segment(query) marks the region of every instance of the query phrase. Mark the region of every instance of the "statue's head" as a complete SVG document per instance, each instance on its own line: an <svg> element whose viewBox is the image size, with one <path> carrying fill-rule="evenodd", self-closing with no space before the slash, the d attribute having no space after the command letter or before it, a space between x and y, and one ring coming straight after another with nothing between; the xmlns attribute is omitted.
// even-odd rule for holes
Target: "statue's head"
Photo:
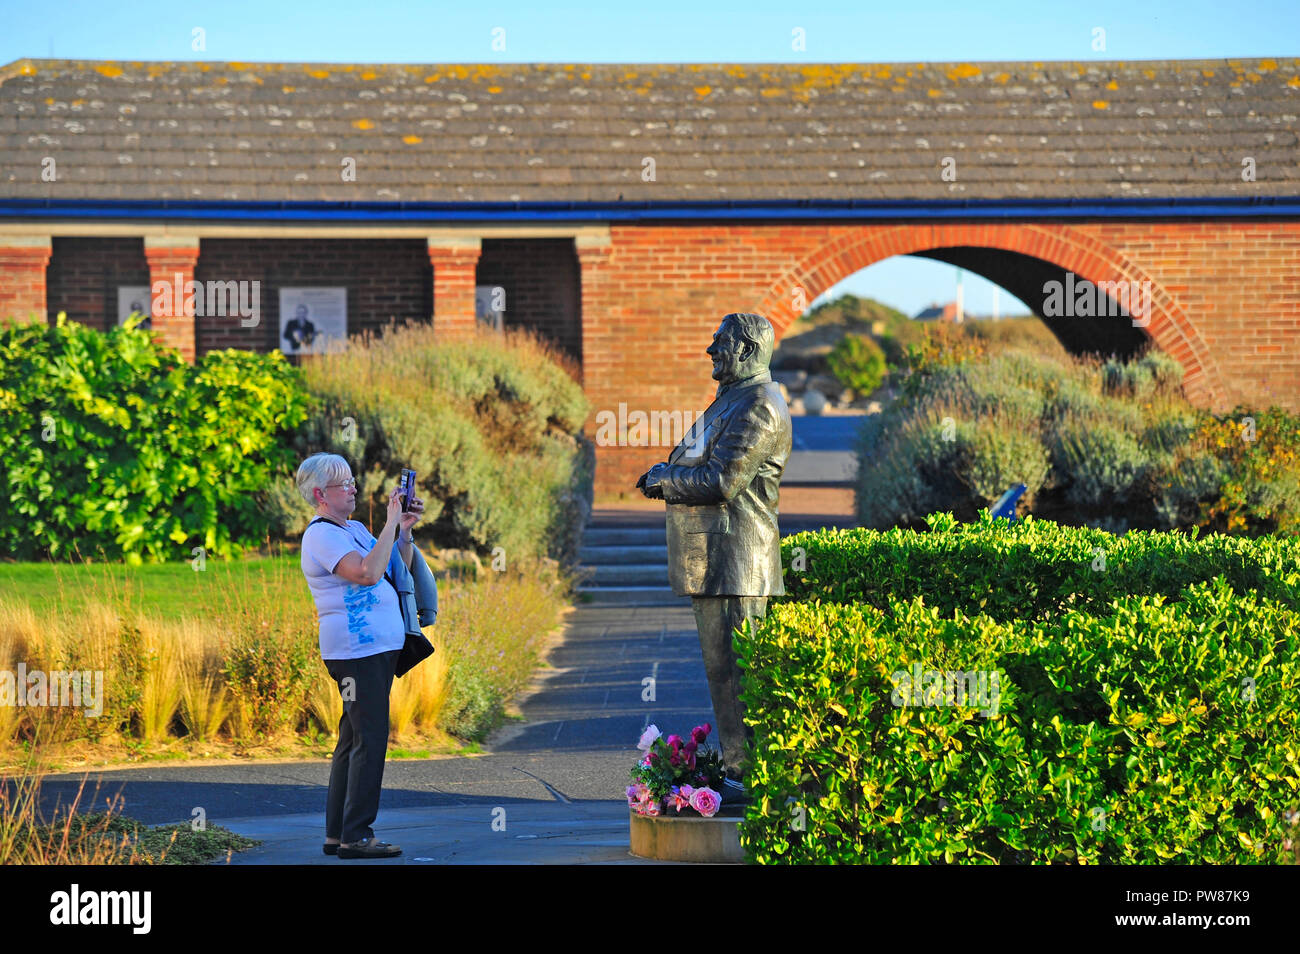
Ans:
<svg viewBox="0 0 1300 954"><path fill-rule="evenodd" d="M713 359L712 378L725 385L768 369L774 347L775 335L773 327L767 319L760 315L748 313L733 313L725 316L713 337L713 342L706 351Z"/></svg>

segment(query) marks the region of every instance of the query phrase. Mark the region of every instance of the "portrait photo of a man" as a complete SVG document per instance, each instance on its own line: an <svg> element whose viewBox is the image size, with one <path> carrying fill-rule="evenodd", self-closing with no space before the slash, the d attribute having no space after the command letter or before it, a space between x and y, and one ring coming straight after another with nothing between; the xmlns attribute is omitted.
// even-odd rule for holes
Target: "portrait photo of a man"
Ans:
<svg viewBox="0 0 1300 954"><path fill-rule="evenodd" d="M298 304L293 318L286 324L283 336L288 350L292 353L298 353L305 348L310 349L316 338L317 333L315 325L310 321L308 305L304 304Z"/></svg>

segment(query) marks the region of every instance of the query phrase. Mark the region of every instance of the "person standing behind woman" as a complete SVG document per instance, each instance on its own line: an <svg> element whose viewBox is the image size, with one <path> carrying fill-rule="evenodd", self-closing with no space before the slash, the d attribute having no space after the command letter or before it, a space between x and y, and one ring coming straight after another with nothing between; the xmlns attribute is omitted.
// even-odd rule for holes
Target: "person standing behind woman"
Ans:
<svg viewBox="0 0 1300 954"><path fill-rule="evenodd" d="M331 768L327 800L325 853L345 858L386 858L401 855L400 847L376 840L372 826L377 816L389 731L389 699L398 655L404 644L405 628L397 591L384 575L397 542L403 562L410 566L413 551L411 531L425 509L422 499L413 496L408 513L403 511L398 488L388 498L386 523L376 539L361 522L350 519L355 506L356 484L346 460L337 455L321 453L308 458L299 466L295 480L300 494L315 507L316 515L302 537L301 563L320 618L319 638L322 660L341 691L344 709Z"/></svg>

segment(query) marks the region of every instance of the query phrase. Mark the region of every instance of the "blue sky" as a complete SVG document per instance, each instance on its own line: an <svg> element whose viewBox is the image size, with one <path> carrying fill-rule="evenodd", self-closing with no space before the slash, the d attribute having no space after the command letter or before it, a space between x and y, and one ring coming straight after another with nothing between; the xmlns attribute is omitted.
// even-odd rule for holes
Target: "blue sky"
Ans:
<svg viewBox="0 0 1300 954"><path fill-rule="evenodd" d="M84 0L0 0L0 64L24 57L95 59L382 63L507 62L632 62L901 62L1182 59L1296 55L1300 26L1300 1L1288 0L1234 4L1201 0L1150 3L1112 0L1069 5L1033 0L904 3L645 0L581 3L502 2L491 4L323 0L311 3L235 0L218 4L178 4L173 0L130 0L122 5ZM957 271L949 265L902 257L877 264L834 288L872 295L912 314L931 301L952 299ZM994 286L967 273L963 294L970 312L991 311ZM1001 312L1026 310L1003 292ZM203 50L195 50L195 29L202 30ZM1096 49L1099 28L1104 31L1104 49ZM797 49L795 30L802 30L802 49Z"/></svg>

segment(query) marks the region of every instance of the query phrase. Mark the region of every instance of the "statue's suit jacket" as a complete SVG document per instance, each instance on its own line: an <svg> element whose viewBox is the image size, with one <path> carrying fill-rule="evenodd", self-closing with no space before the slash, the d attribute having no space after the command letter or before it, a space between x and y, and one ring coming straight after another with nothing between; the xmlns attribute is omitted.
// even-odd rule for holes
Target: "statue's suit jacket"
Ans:
<svg viewBox="0 0 1300 954"><path fill-rule="evenodd" d="M720 387L715 400L670 456L659 480L667 507L667 544L670 582L676 595L707 596L768 596L785 594L781 570L777 510L780 480L792 448L792 430L788 407L768 371Z"/></svg>

